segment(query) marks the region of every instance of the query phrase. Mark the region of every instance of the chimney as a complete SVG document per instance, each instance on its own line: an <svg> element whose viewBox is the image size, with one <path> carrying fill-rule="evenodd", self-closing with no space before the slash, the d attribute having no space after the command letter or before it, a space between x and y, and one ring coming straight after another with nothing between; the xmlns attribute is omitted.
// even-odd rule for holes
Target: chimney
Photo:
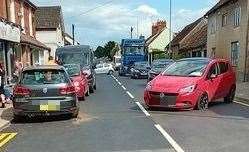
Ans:
<svg viewBox="0 0 249 152"><path fill-rule="evenodd" d="M155 35L161 31L162 29L166 28L167 25L165 20L158 20L157 22L152 25L152 35Z"/></svg>

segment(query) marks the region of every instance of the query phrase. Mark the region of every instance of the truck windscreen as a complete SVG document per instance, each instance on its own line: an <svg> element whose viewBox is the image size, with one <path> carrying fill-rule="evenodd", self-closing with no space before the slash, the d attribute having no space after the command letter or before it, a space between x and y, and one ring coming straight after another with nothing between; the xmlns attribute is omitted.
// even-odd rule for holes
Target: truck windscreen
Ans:
<svg viewBox="0 0 249 152"><path fill-rule="evenodd" d="M125 47L124 49L124 53L127 54L139 54L144 55L144 47Z"/></svg>

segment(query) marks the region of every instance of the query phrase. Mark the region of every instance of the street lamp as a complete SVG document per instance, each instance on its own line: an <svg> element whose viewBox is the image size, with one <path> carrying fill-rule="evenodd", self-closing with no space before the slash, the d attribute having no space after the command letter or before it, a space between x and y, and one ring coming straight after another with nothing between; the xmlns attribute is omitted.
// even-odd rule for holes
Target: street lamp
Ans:
<svg viewBox="0 0 249 152"><path fill-rule="evenodd" d="M172 47L171 45L173 44L171 44L172 40L172 0L169 0L170 5L169 3L170 11L170 19L169 32L169 42L170 40L169 44L169 48L170 58L172 58L172 49L171 51Z"/></svg>

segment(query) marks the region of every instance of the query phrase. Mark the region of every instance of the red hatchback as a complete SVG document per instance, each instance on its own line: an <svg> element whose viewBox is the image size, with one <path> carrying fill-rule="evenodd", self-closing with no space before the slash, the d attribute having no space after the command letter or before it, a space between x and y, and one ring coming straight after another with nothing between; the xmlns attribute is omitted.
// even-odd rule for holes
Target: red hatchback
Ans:
<svg viewBox="0 0 249 152"><path fill-rule="evenodd" d="M229 61L222 59L198 58L186 58L178 61L170 66L162 73L150 82L148 83L146 88L144 92L144 98L145 102L148 107L163 107L181 109L195 109L204 110L208 108L208 103L216 100L217 99L224 98L224 102L231 103L235 97L236 85L236 78L235 73Z"/></svg>
<svg viewBox="0 0 249 152"><path fill-rule="evenodd" d="M85 75L81 70L79 65L73 64L68 64L63 66L65 67L65 68L68 74L73 82L76 92L77 97L83 100L85 100L85 96L88 96L89 94L89 88L88 81Z"/></svg>

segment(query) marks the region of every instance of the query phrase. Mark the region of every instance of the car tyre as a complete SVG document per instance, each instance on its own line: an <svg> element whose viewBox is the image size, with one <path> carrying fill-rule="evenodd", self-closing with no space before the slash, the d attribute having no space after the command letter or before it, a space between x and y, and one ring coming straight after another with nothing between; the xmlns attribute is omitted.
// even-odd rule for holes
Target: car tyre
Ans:
<svg viewBox="0 0 249 152"><path fill-rule="evenodd" d="M236 92L236 88L234 85L230 90L228 95L224 98L224 102L227 103L232 103L235 97Z"/></svg>
<svg viewBox="0 0 249 152"><path fill-rule="evenodd" d="M89 92L92 93L94 93L94 87L92 86L89 87Z"/></svg>
<svg viewBox="0 0 249 152"><path fill-rule="evenodd" d="M208 102L209 104L208 96L205 92L204 94L202 94L197 103L196 108L198 110L204 111L208 109Z"/></svg>
<svg viewBox="0 0 249 152"><path fill-rule="evenodd" d="M13 118L14 122L22 122L26 119L25 118L24 116L16 115L14 114Z"/></svg>

